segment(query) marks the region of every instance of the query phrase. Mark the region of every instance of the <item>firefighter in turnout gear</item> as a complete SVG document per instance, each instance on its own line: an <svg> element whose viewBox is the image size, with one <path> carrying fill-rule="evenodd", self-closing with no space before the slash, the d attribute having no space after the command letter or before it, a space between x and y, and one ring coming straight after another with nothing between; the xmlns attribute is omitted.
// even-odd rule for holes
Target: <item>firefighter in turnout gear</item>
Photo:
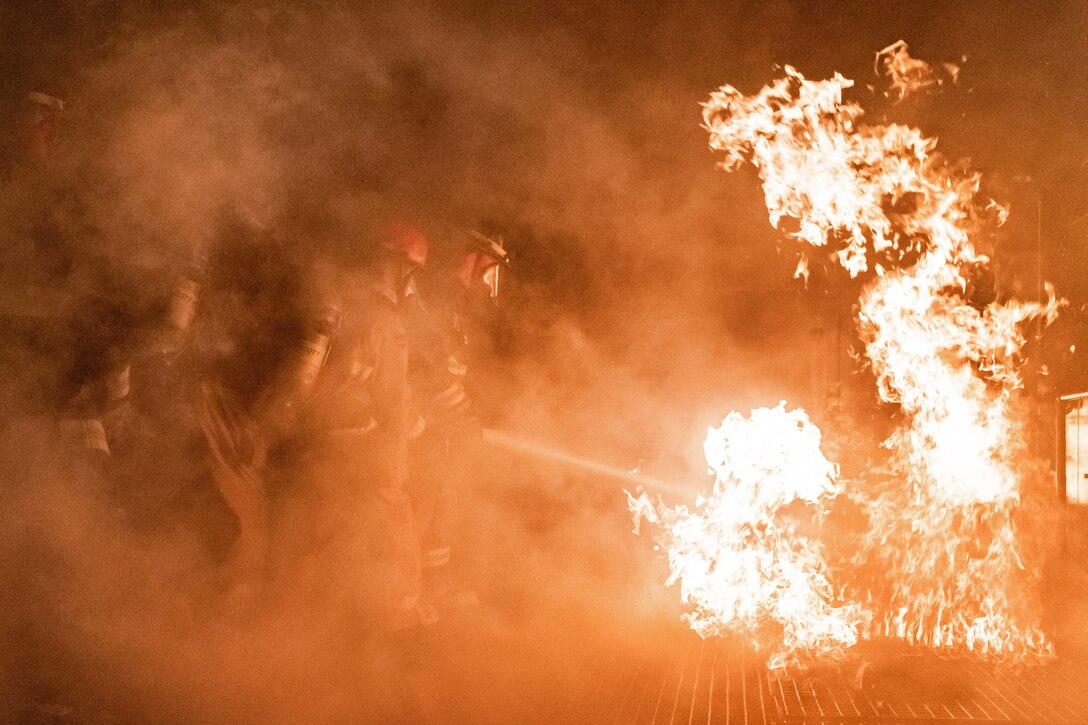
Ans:
<svg viewBox="0 0 1088 725"><path fill-rule="evenodd" d="M354 611L367 617L367 621L398 627L418 623L419 548L411 503L406 493L408 440L421 431L422 419L416 414L407 378L408 342L397 308L413 275L426 262L427 246L421 231L407 225L394 225L362 283L354 270L338 270L333 285L344 312L334 341L323 354L327 356L297 414L293 477L296 494L286 506L298 524L287 528L306 531L305 552L297 565L304 588L337 611Z"/></svg>
<svg viewBox="0 0 1088 725"><path fill-rule="evenodd" d="M0 262L0 324L5 340L0 362L4 369L3 408L6 416L13 412L54 413L79 391L69 381L66 359L72 349L69 324L75 301L69 282L74 267L71 237L62 230L69 195L50 173L48 160L55 156L58 131L63 122L64 104L60 99L35 91L25 96L5 142L10 148L2 174L4 200L2 226L6 254ZM69 425L73 438L104 439L100 421ZM105 445L96 441L91 447Z"/></svg>
<svg viewBox="0 0 1088 725"><path fill-rule="evenodd" d="M509 261L501 239L471 232L454 267L453 288L433 305L429 305L417 294L408 295L404 304L412 351L410 371L415 397L426 419L426 433L412 447L412 488L420 530L425 602L440 609L473 605L476 601L474 592L457 586L451 572L453 540L473 456L473 448L478 445L481 429L466 387L469 339L465 327L465 310L473 297L485 295L494 302L498 299L500 277Z"/></svg>
<svg viewBox="0 0 1088 725"><path fill-rule="evenodd" d="M234 524L225 568L228 605L240 613L259 603L277 556L273 553L278 450L299 433L299 419L314 391L317 380L335 338L341 312L333 301L324 297L305 267L269 249L257 256L246 242L235 246L229 242L216 250L205 281L198 268L191 268L176 277L164 316L165 323L152 338L151 350L167 382L175 372L192 381L190 397L206 455L207 471L219 500L228 509ZM206 294L210 309L193 343L186 342L190 325ZM180 348L195 349L198 362L192 375L176 368ZM244 259L256 265L236 274Z"/></svg>
<svg viewBox="0 0 1088 725"><path fill-rule="evenodd" d="M128 399L129 371L122 352L127 324L116 298L124 298L116 268L81 232L81 211L64 162L65 103L62 99L36 89L26 94L18 106L4 164L0 171L4 199L2 223L6 253L0 268L0 327L6 340L0 364L4 369L3 402L4 416L21 415L53 417L59 446L79 460L104 462L110 451L108 428Z"/></svg>
<svg viewBox="0 0 1088 725"><path fill-rule="evenodd" d="M260 418L260 410L252 411L231 388L213 376L200 381L194 393L196 417L206 449L208 471L216 489L235 519L237 530L227 562L227 602L241 610L250 605L260 591L265 581L270 537L267 474L269 452L274 435ZM166 322L152 339L152 360L160 364L149 367L159 373L160 387L173 387L168 381L174 371L172 363L185 344L200 298L199 273L182 274L176 281L166 312Z"/></svg>

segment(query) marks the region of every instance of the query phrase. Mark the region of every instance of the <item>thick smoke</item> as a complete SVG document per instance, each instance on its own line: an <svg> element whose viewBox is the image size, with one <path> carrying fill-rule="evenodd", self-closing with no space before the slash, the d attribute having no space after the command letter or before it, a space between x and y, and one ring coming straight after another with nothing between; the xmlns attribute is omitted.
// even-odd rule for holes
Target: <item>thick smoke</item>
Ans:
<svg viewBox="0 0 1088 725"><path fill-rule="evenodd" d="M210 7L158 15L121 8L102 44L76 52L73 64L47 63L55 78L40 89L65 98L64 154L48 173L50 225L107 274L76 277L79 298L93 297L119 318L116 328L151 326L177 269L200 263L210 270L203 312L214 345L239 348L245 366L231 372L238 384L269 379L279 340L307 295L308 272L317 261L343 263L368 254L391 219L409 219L429 232L439 264L463 229L483 228L507 236L514 259L514 293L481 347L478 400L492 424L628 468L655 457L668 476L689 476L698 441L703 391L679 391L670 381L701 368L718 370L717 396L740 390L741 364L728 334L699 320L707 304L725 317L726 293L701 301L700 249L723 227L716 187L687 185L680 170L642 156L632 130L652 120L638 107L620 119L568 70L584 51L557 35L557 58L525 53L520 35L506 36L423 8L361 13L332 5L306 9ZM21 592L6 613L6 705L17 718L60 712L79 721L108 717L165 721L401 719L439 721L506 717L538 706L567 674L563 661L653 615L664 601L657 562L633 555L620 484L491 451L480 454L493 465L473 496L465 535L485 611L470 640L428 635L423 642L377 642L364 626L347 639L335 613L296 599L289 583L268 605L241 618L224 599L223 558L234 534L232 518L210 483L201 452L174 446L114 484L56 464L45 444L10 455L5 549L12 553L11 590ZM9 229L26 210L19 193L38 183L15 170L5 179ZM11 429L11 438L48 439L45 423ZM72 34L97 31L102 16L74 17ZM95 346L123 345L123 335L106 331ZM78 335L67 352L76 361L86 340ZM340 576L333 566L316 562L318 576ZM695 303L700 315L684 319L674 313ZM12 82L11 97L39 86ZM675 112L678 126L692 120L682 107ZM678 349L682 337L700 344Z"/></svg>
<svg viewBox="0 0 1088 725"><path fill-rule="evenodd" d="M459 8L414 2L385 8L336 3L189 4L161 9L130 2L57 3L48 8L3 10L6 107L34 89L65 98L65 151L49 182L61 189L47 204L51 227L111 273L72 279L81 294L104 298L124 329L139 328L154 317L177 269L197 262L209 266L208 324L217 343L248 349L231 379L255 386L267 377L318 260L339 265L370 253L391 219L409 219L428 232L439 268L467 228L504 234L513 258L511 292L476 345L474 396L488 424L584 457L642 471L696 491L706 483L700 446L705 428L729 411L789 401L817 411L836 380L850 387L848 291L841 279L805 290L789 282L795 261L789 248L778 256L754 178L719 175L707 153L697 104L722 81L756 84L777 61L831 68L823 50L796 47L807 22L789 2L708 11L695 3L668 12L534 6ZM14 714L60 707L77 721L96 721L102 712L119 721L527 721L608 644L649 636L675 616L662 565L630 534L621 484L542 461L485 448L463 534L486 615L465 633L387 642L364 630L348 638L329 612L290 599L241 617L224 602L222 562L235 526L194 451L178 450L127 476L121 498L140 503L118 512L118 491L50 460L40 423L9 428L2 538L5 586L16 594L4 607L3 705ZM3 253L19 264L15 237L35 194L4 158ZM849 57L866 69L873 50L910 31L898 28L853 39ZM830 18L820 29L829 39L851 37Z"/></svg>

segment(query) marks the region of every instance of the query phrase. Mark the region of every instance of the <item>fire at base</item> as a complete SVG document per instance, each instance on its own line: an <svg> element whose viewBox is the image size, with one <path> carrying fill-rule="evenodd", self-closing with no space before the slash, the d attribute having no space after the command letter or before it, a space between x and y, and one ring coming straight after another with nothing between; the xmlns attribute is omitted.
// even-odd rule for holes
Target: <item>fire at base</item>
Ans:
<svg viewBox="0 0 1088 725"><path fill-rule="evenodd" d="M826 460L820 449L820 432L802 409L787 411L783 403L773 409L755 409L748 420L732 412L717 429L710 428L704 446L707 461L716 478L710 497L697 499L693 510L655 506L645 494L628 499L638 528L641 517L663 528L657 543L666 551L672 573L668 583L680 582L683 601L694 609L687 617L693 629L704 637L739 632L756 641L772 638L780 641L770 664L783 664L797 651L817 650L827 654L838 653L855 643L865 615L857 605L842 602L830 583L822 543L807 532L841 491L837 467Z"/></svg>
<svg viewBox="0 0 1088 725"><path fill-rule="evenodd" d="M1035 319L1052 322L1060 305L1049 288L1047 301L973 304L966 295L971 272L990 263L971 241L987 225L1004 223L1005 209L978 201L979 176L945 160L920 130L902 125L864 125L862 108L842 97L854 83L838 74L826 81L809 81L788 65L783 76L750 97L724 85L704 105L704 127L727 172L750 162L760 174L771 224L807 246L823 249L853 277L870 277L857 304L857 326L881 401L898 406L900 426L884 443L891 481L850 492L867 514L867 528L838 583L830 576L819 542L819 526L789 520L797 500L818 512L843 490L819 451L819 435L802 411L756 410L747 422L734 413L707 440L707 461L717 477L711 494L691 511L631 498L633 513L663 526L657 542L666 550L674 582L680 583L693 628L704 636L735 630L771 654L772 667L806 656L832 657L862 637L889 637L946 651L968 651L991 656L1044 655L1053 649L1039 628L1030 593L1031 574L1019 553L1016 517L1022 486L1016 463L1023 455L1022 430L1011 403L1021 383L1018 371L1023 323ZM901 41L876 56L897 96L934 85L937 74L907 54ZM807 276L807 260L802 256L797 275ZM863 569L880 572L879 577L855 575Z"/></svg>

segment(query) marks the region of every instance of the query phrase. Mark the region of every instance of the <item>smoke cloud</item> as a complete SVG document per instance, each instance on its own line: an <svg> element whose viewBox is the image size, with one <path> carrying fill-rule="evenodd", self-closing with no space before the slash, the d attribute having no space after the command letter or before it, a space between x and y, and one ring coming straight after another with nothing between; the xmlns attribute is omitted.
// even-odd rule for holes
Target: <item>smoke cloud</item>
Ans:
<svg viewBox="0 0 1088 725"><path fill-rule="evenodd" d="M1060 75L1080 68L1073 51L1013 73L995 46L1023 59L1037 47L999 12L984 34L969 12L908 3L810 16L790 2L707 9L701 2L655 8L485 4L216 3L58 2L0 10L4 108L11 110L31 90L64 98L63 151L48 172L29 172L17 159L14 111L4 114L0 232L6 278L17 274L43 224L76 251L67 289L109 311L111 321L74 336L61 367L80 367L87 348L125 347L121 332L150 327L179 267L203 263L210 276L202 316L215 346L236 353L230 379L252 396L271 371L319 264L346 264L373 251L391 220L408 219L428 233L437 276L467 229L503 234L512 257L510 293L474 343L472 395L486 423L560 451L672 481L695 496L707 483L700 442L727 412L790 401L832 421L827 396L841 398L879 441L882 414L866 402L871 385L850 359L852 283L817 269L808 289L792 281L797 251L770 229L754 173L721 174L707 150L698 104L723 81L754 91L778 64L872 80L872 53L903 36L920 56L969 58L950 97L893 110L935 133L1008 178L1026 169L1045 180L1059 173L1041 161L1054 146L1078 143L1071 120L1080 91L1060 88ZM679 612L662 563L631 533L622 483L507 451L481 449L458 541L483 604L470 626L383 639L362 626L348 636L331 612L286 595L242 616L224 602L224 560L237 526L210 481L202 455L182 440L160 446L156 459L108 480L55 459L48 429L21 382L3 390L13 414L5 425L0 540L5 562L0 704L13 719L58 717L77 722L358 722L554 721L554 692L566 692L601 651L671 637ZM1081 200L1070 187L1055 196L1049 224L1062 229ZM1071 4L1030 30L1045 37L1081 11ZM1010 122L1027 111L1011 101L1021 90L1050 123ZM1029 244L1020 234L1006 243L1011 260Z"/></svg>

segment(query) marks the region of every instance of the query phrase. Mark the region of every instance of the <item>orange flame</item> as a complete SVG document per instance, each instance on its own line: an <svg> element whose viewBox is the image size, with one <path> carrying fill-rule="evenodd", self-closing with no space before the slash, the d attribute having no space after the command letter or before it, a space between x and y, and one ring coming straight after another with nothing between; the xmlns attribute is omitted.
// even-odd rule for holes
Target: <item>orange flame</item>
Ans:
<svg viewBox="0 0 1088 725"><path fill-rule="evenodd" d="M734 625L755 632L758 617L770 618L797 632L822 631L824 636L787 636L778 652L809 649L835 652L858 636L888 636L949 651L967 650L990 655L1043 654L1052 650L1033 617L1014 524L1021 486L1015 462L1022 454L1023 430L1011 407L1013 392L1021 386L1018 370L1023 323L1036 317L1051 323L1060 305L1049 288L1047 301L971 304L966 297L969 270L989 263L972 244L972 236L997 214L1000 224L1007 212L994 202L985 208L976 201L980 177L946 161L935 150L937 141L906 125L863 125L861 107L842 98L853 82L836 73L830 80L810 81L788 65L783 76L750 97L724 85L704 105L704 126L727 171L751 162L759 172L772 225L808 246L826 249L851 276L871 275L857 305L857 325L881 400L899 406L901 427L885 441L891 479L856 493L868 513L869 531L851 564L881 571L880 579L851 595L866 608L833 602L822 557L812 537L775 526L777 508L763 503L767 494L779 505L789 504L781 491L810 503L824 503L839 490L836 483L819 495L782 487L782 470L793 468L785 429L745 438L760 466L740 471L737 460L726 457L710 500L697 503L696 511L648 509L645 500L631 502L637 513L656 516L663 527L673 576L696 609L691 624L704 636ZM899 97L933 78L927 65L907 57L905 44L896 44L878 54ZM783 560L799 567L786 580L810 596L790 598L789 617L783 616L759 566L768 558L778 568ZM751 585L756 604L720 583L722 569L733 586ZM707 515L726 505L732 513Z"/></svg>
<svg viewBox="0 0 1088 725"><path fill-rule="evenodd" d="M945 78L950 78L953 83L957 80L960 68L954 64L944 63L940 70L935 70L924 61L911 57L908 52L908 46L902 39L895 43L883 49L876 54L874 69L879 73L883 70L889 81L889 92L895 94L898 102L911 94L943 84Z"/></svg>

